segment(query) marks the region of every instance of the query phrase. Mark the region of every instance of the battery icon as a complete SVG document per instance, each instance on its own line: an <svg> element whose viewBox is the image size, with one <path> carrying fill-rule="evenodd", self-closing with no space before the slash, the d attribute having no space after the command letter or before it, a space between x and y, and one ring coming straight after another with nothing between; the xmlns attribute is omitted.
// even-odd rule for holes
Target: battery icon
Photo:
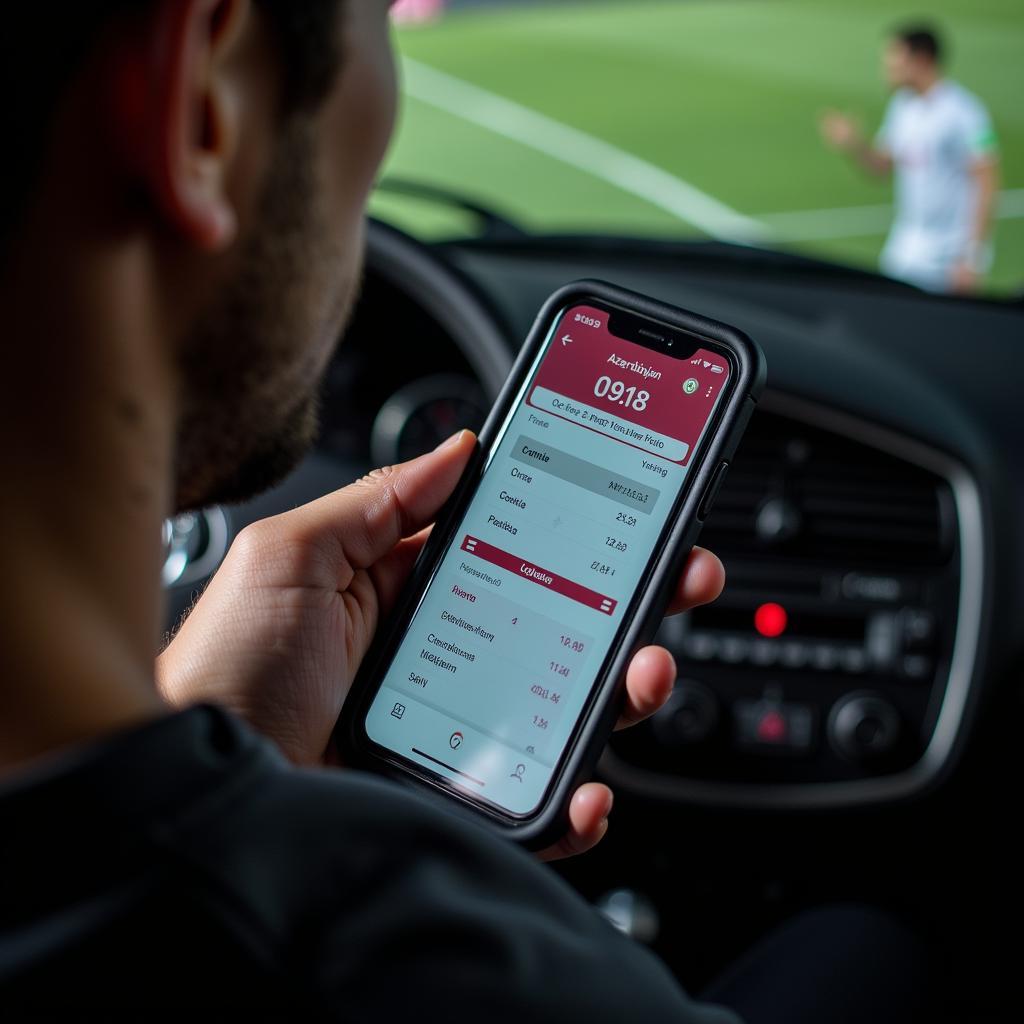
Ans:
<svg viewBox="0 0 1024 1024"><path fill-rule="evenodd" d="M723 367L713 364L710 368L712 373L719 374L723 373Z"/></svg>

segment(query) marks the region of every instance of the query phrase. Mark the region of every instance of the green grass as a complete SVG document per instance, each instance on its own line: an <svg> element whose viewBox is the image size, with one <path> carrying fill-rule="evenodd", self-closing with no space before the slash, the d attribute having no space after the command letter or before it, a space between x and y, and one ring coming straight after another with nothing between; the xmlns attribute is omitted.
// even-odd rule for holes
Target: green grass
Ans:
<svg viewBox="0 0 1024 1024"><path fill-rule="evenodd" d="M437 25L399 31L398 44L403 54L513 100L646 159L747 215L889 202L890 186L867 179L819 143L815 119L826 105L857 112L873 129L887 101L877 65L884 29L919 12L885 0L701 0L670 2L635 2L525 5L450 14ZM484 200L534 229L695 235L695 229L654 205L550 157L411 98L405 104L386 172L449 187ZM928 9L952 41L951 75L984 98L1001 138L1003 188L1024 188L1024 7L1019 0L932 0ZM1024 218L998 222L993 287L1004 289L1024 284ZM422 205L377 196L374 211L425 235L454 230L451 219ZM823 239L796 247L839 260L874 265L882 236Z"/></svg>

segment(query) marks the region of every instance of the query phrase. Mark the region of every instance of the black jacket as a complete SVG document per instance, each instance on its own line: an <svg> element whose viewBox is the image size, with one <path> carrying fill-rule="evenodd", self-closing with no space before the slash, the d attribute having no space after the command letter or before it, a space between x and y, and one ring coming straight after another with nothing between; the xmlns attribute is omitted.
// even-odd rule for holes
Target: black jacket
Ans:
<svg viewBox="0 0 1024 1024"><path fill-rule="evenodd" d="M59 757L0 787L0 1015L8 1020L42 1008L135 1008L150 1014L171 1009L276 1012L290 1019L527 1022L681 1021L696 1024L736 1024L730 1011L693 1004L654 956L616 932L551 871L477 826L389 782L351 771L297 770L235 718L213 708L195 708Z"/></svg>

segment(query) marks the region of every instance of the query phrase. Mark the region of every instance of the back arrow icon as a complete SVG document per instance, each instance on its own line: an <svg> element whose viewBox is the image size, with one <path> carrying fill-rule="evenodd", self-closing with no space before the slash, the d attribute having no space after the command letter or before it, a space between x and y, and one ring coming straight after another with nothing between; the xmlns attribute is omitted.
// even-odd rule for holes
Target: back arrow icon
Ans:
<svg viewBox="0 0 1024 1024"><path fill-rule="evenodd" d="M568 344L573 342L572 337L568 335L563 336L561 340L563 345L564 346Z"/></svg>

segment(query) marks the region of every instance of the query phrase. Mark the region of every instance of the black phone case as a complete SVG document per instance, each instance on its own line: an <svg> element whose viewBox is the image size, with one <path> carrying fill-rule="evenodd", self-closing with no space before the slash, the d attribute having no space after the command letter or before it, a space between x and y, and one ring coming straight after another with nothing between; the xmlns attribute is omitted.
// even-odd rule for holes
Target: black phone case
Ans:
<svg viewBox="0 0 1024 1024"><path fill-rule="evenodd" d="M703 525L698 515L721 466L731 460L766 380L766 361L759 347L744 333L728 325L597 280L579 280L557 290L543 305L480 435L476 452L453 494L440 513L432 535L418 559L403 596L375 640L358 673L334 735L345 763L405 778L447 795L479 819L487 819L501 834L531 849L541 849L567 833L569 801L578 786L590 778L621 710L626 666L636 650L652 641L688 555ZM539 811L525 820L497 814L464 797L458 789L441 779L422 778L375 750L363 727L365 715L382 678L385 661L397 645L422 592L449 543L481 475L484 458L511 410L525 377L546 340L554 318L566 308L592 300L656 319L709 340L731 352L735 374L725 403L720 406L704 440L695 472L686 479L682 505L646 575L641 579L620 637L610 650L565 753L561 772L553 778Z"/></svg>

